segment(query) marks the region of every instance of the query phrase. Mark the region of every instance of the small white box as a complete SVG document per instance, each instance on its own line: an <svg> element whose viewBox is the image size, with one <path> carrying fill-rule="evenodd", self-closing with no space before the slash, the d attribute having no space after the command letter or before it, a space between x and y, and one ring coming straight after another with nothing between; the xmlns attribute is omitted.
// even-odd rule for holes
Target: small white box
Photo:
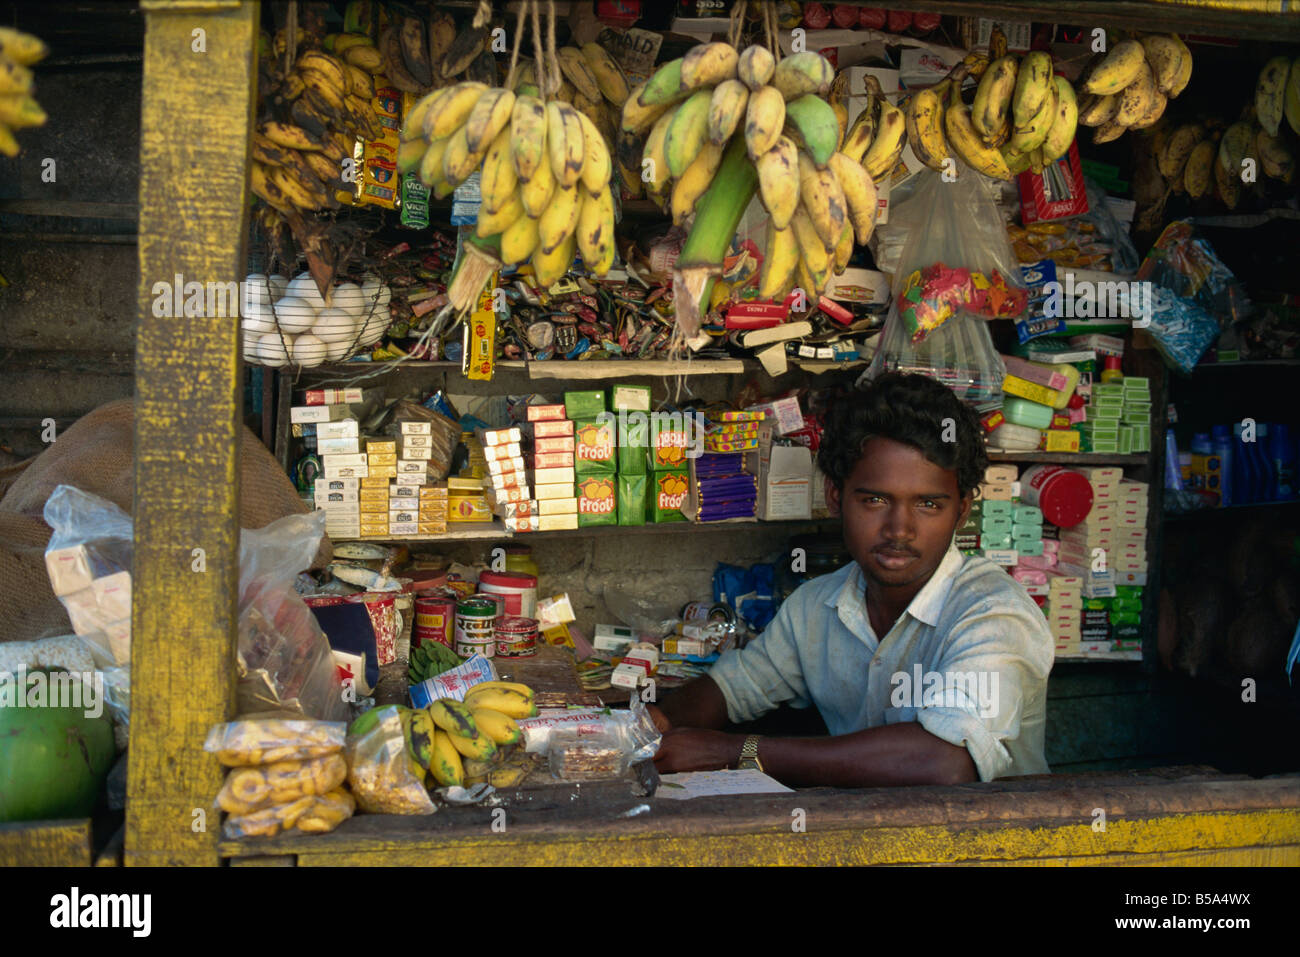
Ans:
<svg viewBox="0 0 1300 957"><path fill-rule="evenodd" d="M93 633L104 629L106 620L99 608L96 594L90 586L82 590L61 597L75 633L79 635Z"/></svg>
<svg viewBox="0 0 1300 957"><path fill-rule="evenodd" d="M389 522L389 536L394 537L419 534L418 522L409 522L397 523Z"/></svg>
<svg viewBox="0 0 1300 957"><path fill-rule="evenodd" d="M404 444L402 451L402 457L406 460L422 460L427 462L432 456L432 448L427 446L423 447L414 447Z"/></svg>
<svg viewBox="0 0 1300 957"><path fill-rule="evenodd" d="M368 466L368 456L364 453L354 452L352 453L327 453L321 455L321 463L323 468L352 466Z"/></svg>
<svg viewBox="0 0 1300 957"><path fill-rule="evenodd" d="M390 500L395 499L402 499L417 500L419 497L419 486L412 484L399 484L390 486L389 493Z"/></svg>
<svg viewBox="0 0 1300 957"><path fill-rule="evenodd" d="M541 485L565 484L572 486L575 479L575 472L573 468L559 467L561 468L538 469L534 470L534 484Z"/></svg>
<svg viewBox="0 0 1300 957"><path fill-rule="evenodd" d="M427 421L405 421L400 423L400 431L403 436L420 435L427 436L431 435L431 427L432 423Z"/></svg>
<svg viewBox="0 0 1300 957"><path fill-rule="evenodd" d="M402 446L404 450L408 449L423 448L431 448L431 435L427 434L422 435L414 434L404 434L402 438Z"/></svg>
<svg viewBox="0 0 1300 957"><path fill-rule="evenodd" d="M301 423L322 423L331 421L332 418L329 405L313 406L291 407L290 414L290 424Z"/></svg>
<svg viewBox="0 0 1300 957"><path fill-rule="evenodd" d="M325 439L317 437L317 452L322 455L343 453L350 454L359 452L359 437L354 436L339 438Z"/></svg>
<svg viewBox="0 0 1300 957"><path fill-rule="evenodd" d="M101 578L93 579L91 586L104 621L114 621L131 617L131 574L127 570Z"/></svg>
<svg viewBox="0 0 1300 957"><path fill-rule="evenodd" d="M772 446L762 469L759 490L759 517L765 521L811 519L811 481L813 472L811 451L805 447Z"/></svg>
<svg viewBox="0 0 1300 957"><path fill-rule="evenodd" d="M573 483L571 482L556 484L537 484L534 488L534 497L540 501L549 500L571 498L576 502Z"/></svg>
<svg viewBox="0 0 1300 957"><path fill-rule="evenodd" d="M317 494L324 492L357 492L359 488L359 479L331 479L317 478L314 483L314 490Z"/></svg>
<svg viewBox="0 0 1300 957"><path fill-rule="evenodd" d="M577 497L564 497L538 501L538 514L542 516L568 514L576 514L578 502Z"/></svg>
<svg viewBox="0 0 1300 957"><path fill-rule="evenodd" d="M45 554L45 561L54 594L60 597L82 591L91 587L92 579L88 554L84 545L75 545L65 548L48 550Z"/></svg>
<svg viewBox="0 0 1300 957"><path fill-rule="evenodd" d="M317 424L316 433L318 444L322 440L331 440L349 438L359 438L359 425L356 419L345 419L337 421L323 422ZM318 452L327 450L318 448Z"/></svg>
<svg viewBox="0 0 1300 957"><path fill-rule="evenodd" d="M610 678L611 686L626 688L634 690L647 680L647 675L638 667L621 664L614 668Z"/></svg>
<svg viewBox="0 0 1300 957"><path fill-rule="evenodd" d="M428 461L417 459L397 459L397 470L399 475L408 474L427 474L428 468Z"/></svg>
<svg viewBox="0 0 1300 957"><path fill-rule="evenodd" d="M357 465L353 466L322 466L323 477L328 480L343 479L358 479L368 477L369 471L367 465Z"/></svg>
<svg viewBox="0 0 1300 957"><path fill-rule="evenodd" d="M426 485L429 480L427 472L422 472L417 474L399 473L394 480L397 486L405 486L418 487Z"/></svg>

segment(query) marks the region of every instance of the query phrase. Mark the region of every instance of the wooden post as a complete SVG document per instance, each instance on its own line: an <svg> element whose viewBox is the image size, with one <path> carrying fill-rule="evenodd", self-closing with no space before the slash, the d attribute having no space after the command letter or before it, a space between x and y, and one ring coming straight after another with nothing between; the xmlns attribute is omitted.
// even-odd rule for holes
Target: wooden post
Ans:
<svg viewBox="0 0 1300 957"><path fill-rule="evenodd" d="M208 315L207 284L236 282L244 276L248 205L247 154L255 98L259 3L229 0L141 0L146 19L141 131L139 324L137 341L136 388L132 705L125 861L126 865L217 864L217 812L210 806L222 779L217 761L200 749L208 728L228 717L234 698L238 525L237 447L241 418L238 314ZM166 315L177 282L203 284L203 315Z"/></svg>

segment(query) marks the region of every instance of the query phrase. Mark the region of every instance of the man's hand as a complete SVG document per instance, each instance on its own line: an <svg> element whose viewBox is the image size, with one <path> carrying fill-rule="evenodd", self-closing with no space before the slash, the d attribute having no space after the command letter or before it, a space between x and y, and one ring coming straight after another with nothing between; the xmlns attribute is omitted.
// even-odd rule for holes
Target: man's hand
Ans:
<svg viewBox="0 0 1300 957"><path fill-rule="evenodd" d="M661 734L665 734L672 730L672 723L659 707L654 704L647 704L647 710L656 728Z"/></svg>
<svg viewBox="0 0 1300 957"><path fill-rule="evenodd" d="M699 729L675 729L665 733L654 760L658 771L662 773L714 770L729 768L737 760L743 745L743 736L733 735L718 731Z"/></svg>

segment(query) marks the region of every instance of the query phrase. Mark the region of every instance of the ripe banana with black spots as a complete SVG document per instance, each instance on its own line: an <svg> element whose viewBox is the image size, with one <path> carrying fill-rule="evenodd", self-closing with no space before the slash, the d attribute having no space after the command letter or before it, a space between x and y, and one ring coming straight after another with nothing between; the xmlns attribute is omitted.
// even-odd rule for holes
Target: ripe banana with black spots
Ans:
<svg viewBox="0 0 1300 957"><path fill-rule="evenodd" d="M829 168L820 169L806 153L800 151L798 155L800 203L807 212L825 247L832 249L838 242L848 215L843 192L835 175Z"/></svg>
<svg viewBox="0 0 1300 957"><path fill-rule="evenodd" d="M933 170L942 171L948 156L948 150L943 131L943 104L940 92L933 87L919 90L911 97L905 114L908 143L920 161Z"/></svg>
<svg viewBox="0 0 1300 957"><path fill-rule="evenodd" d="M740 53L737 66L737 76L752 92L756 92L771 81L776 64L772 53L765 47L756 44L748 47Z"/></svg>
<svg viewBox="0 0 1300 957"><path fill-rule="evenodd" d="M1012 177L1006 162L998 148L986 144L974 126L971 110L955 96L944 112L944 126L947 142L967 166L985 175L998 179L1007 180ZM991 67L985 78L993 71Z"/></svg>
<svg viewBox="0 0 1300 957"><path fill-rule="evenodd" d="M546 104L547 124L547 148L552 172L557 183L567 186L573 185L579 179L586 153L583 131L578 112L569 104L557 101L551 101Z"/></svg>
<svg viewBox="0 0 1300 957"><path fill-rule="evenodd" d="M1042 160L1045 164L1053 162L1066 153L1075 139L1078 114L1076 98L1073 88L1064 77L1057 76L1053 78L1056 86L1056 108L1052 125L1040 147Z"/></svg>
<svg viewBox="0 0 1300 957"><path fill-rule="evenodd" d="M778 136L776 143L756 161L756 168L759 181L760 195L772 221L779 230L787 228L799 202L799 181L800 177L798 149L792 140L784 136Z"/></svg>
<svg viewBox="0 0 1300 957"><path fill-rule="evenodd" d="M996 133L1003 125L1012 106L1012 102L1018 87L1017 59L1009 55L993 61L983 75L978 85L974 101L969 111L970 122L977 134L987 143L992 141Z"/></svg>
<svg viewBox="0 0 1300 957"><path fill-rule="evenodd" d="M1023 155L1029 155L1043 143L1055 122L1057 111L1058 87L1054 82L1035 115L1023 126L1014 127L1006 146L1010 151Z"/></svg>
<svg viewBox="0 0 1300 957"><path fill-rule="evenodd" d="M680 70L681 82L687 90L699 90L712 87L736 76L739 55L736 49L728 43L712 42L698 45L690 49L682 59Z"/></svg>
<svg viewBox="0 0 1300 957"><path fill-rule="evenodd" d="M1254 100L1256 115L1261 126L1272 137L1276 137L1284 115L1286 90L1291 69L1291 59L1285 56L1276 56L1266 62L1259 75L1255 89Z"/></svg>
<svg viewBox="0 0 1300 957"><path fill-rule="evenodd" d="M707 132L709 142L718 146L724 146L745 117L749 93L748 87L738 79L730 79L724 81L714 88L709 108Z"/></svg>
<svg viewBox="0 0 1300 957"><path fill-rule="evenodd" d="M1204 136L1204 129L1198 124L1186 124L1177 128L1169 135L1157 156L1157 166L1162 176L1168 181L1173 181L1179 177L1188 161L1193 150Z"/></svg>
<svg viewBox="0 0 1300 957"><path fill-rule="evenodd" d="M676 181L672 188L670 208L674 223L681 226L693 212L696 204L710 186L722 158L724 147L707 141L701 148L696 158Z"/></svg>
<svg viewBox="0 0 1300 957"><path fill-rule="evenodd" d="M763 86L748 97L746 114L745 131L746 146L751 159L756 161L768 151L782 134L786 113L786 102L779 90L772 86Z"/></svg>
<svg viewBox="0 0 1300 957"><path fill-rule="evenodd" d="M1139 72L1144 68L1150 73L1150 69L1146 64L1145 52L1141 44L1134 40L1125 40L1114 46L1091 72L1083 86L1083 92L1102 95L1117 93L1129 86L1138 76Z"/></svg>
<svg viewBox="0 0 1300 957"><path fill-rule="evenodd" d="M770 83L789 101L810 94L821 98L827 95L834 80L834 69L825 57L816 52L799 52L783 58L775 67Z"/></svg>
<svg viewBox="0 0 1300 957"><path fill-rule="evenodd" d="M1115 94L1100 95L1094 94L1086 94L1078 103L1078 122L1083 125L1091 127L1098 127L1112 120L1119 109L1121 99Z"/></svg>
<svg viewBox="0 0 1300 957"><path fill-rule="evenodd" d="M584 184L581 188L582 204L575 233L576 243L585 265L597 276L604 276L612 266L615 254L614 237L614 208L612 195L608 185L593 194Z"/></svg>
<svg viewBox="0 0 1300 957"><path fill-rule="evenodd" d="M906 143L905 138L907 128L905 115L902 110L886 101L880 103L880 114L877 124L877 130L861 163L873 180L878 182L893 170Z"/></svg>
<svg viewBox="0 0 1300 957"><path fill-rule="evenodd" d="M698 155L708 136L710 108L712 99L712 89L701 89L692 94L684 103L677 107L674 117L667 130L664 150L668 163L670 175L675 178L681 176Z"/></svg>
<svg viewBox="0 0 1300 957"><path fill-rule="evenodd" d="M1158 35L1149 35L1139 38L1147 61L1152 71L1157 89L1168 96L1175 85L1182 69L1184 58L1190 59L1190 54L1185 52L1187 48L1178 40L1172 36Z"/></svg>
<svg viewBox="0 0 1300 957"><path fill-rule="evenodd" d="M429 770L437 783L441 786L463 786L465 777L462 756L453 744L451 737L447 732L439 729L435 735L432 759Z"/></svg>
<svg viewBox="0 0 1300 957"><path fill-rule="evenodd" d="M1120 95L1120 105L1114 120L1123 126L1131 127L1151 114L1157 101L1164 101L1164 96L1156 87L1153 73L1143 57L1134 79L1125 87Z"/></svg>
<svg viewBox="0 0 1300 957"><path fill-rule="evenodd" d="M1289 72L1284 95L1284 115L1293 132L1300 136L1300 57L1292 61Z"/></svg>
<svg viewBox="0 0 1300 957"><path fill-rule="evenodd" d="M1011 118L1014 126L1024 126L1033 118L1049 93L1049 86L1053 81L1053 72L1051 55L1043 51L1031 51L1025 55L1018 68L1015 89L1012 100Z"/></svg>
<svg viewBox="0 0 1300 957"><path fill-rule="evenodd" d="M582 50L574 47L561 47L556 52L558 62L561 70L567 80L586 98L597 101L601 99L603 95L601 88Z"/></svg>
<svg viewBox="0 0 1300 957"><path fill-rule="evenodd" d="M580 50L604 98L616 107L622 107L629 97L629 86L626 74L618 63L598 42L587 42L582 45Z"/></svg>
<svg viewBox="0 0 1300 957"><path fill-rule="evenodd" d="M485 708L471 709L475 721L481 732L485 734L496 744L502 746L517 744L523 739L523 733L514 719L500 712Z"/></svg>
<svg viewBox="0 0 1300 957"><path fill-rule="evenodd" d="M788 290L795 276L800 259L799 246L791 227L780 228L769 218L759 290L760 299L776 300Z"/></svg>
<svg viewBox="0 0 1300 957"><path fill-rule="evenodd" d="M1260 160L1260 165L1266 175L1287 184L1293 180L1295 171L1295 158L1293 153L1281 139L1271 135L1262 128L1255 133L1255 148Z"/></svg>
<svg viewBox="0 0 1300 957"><path fill-rule="evenodd" d="M1214 181L1213 167L1217 162L1217 146L1212 140L1204 139L1195 145L1188 155L1183 171L1183 184L1189 195L1194 199L1198 199L1208 194Z"/></svg>
<svg viewBox="0 0 1300 957"><path fill-rule="evenodd" d="M476 686L466 693L466 703L471 709L486 708L499 712L517 720L536 716L537 710L533 696L508 687L488 687ZM570 236L559 249L564 250L566 243L569 247L568 258L564 260L566 264L572 257L574 237ZM544 279L539 268L539 280ZM535 256L533 265L537 266L537 257ZM551 279L546 285L550 285L555 279Z"/></svg>
<svg viewBox="0 0 1300 957"><path fill-rule="evenodd" d="M840 187L854 228L857 245L866 245L873 231L878 213L878 198L876 185L864 168L845 154L838 152L832 155L829 167Z"/></svg>

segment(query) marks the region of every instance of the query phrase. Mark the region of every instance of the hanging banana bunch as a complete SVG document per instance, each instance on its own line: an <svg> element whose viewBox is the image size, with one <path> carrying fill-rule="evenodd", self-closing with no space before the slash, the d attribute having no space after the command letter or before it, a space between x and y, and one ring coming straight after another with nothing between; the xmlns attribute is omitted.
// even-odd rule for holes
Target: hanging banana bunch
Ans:
<svg viewBox="0 0 1300 957"><path fill-rule="evenodd" d="M780 59L772 6L760 7L768 42L738 49L745 4L734 7L730 42L701 43L680 58L661 65L645 83L631 92L623 107L616 153L621 174L639 173L647 195L679 225L691 224L676 270L687 294L676 298L678 334L689 342L698 332L700 314L746 206L757 192L769 215L759 293L763 298L782 299L798 286L811 301L847 266L855 243L865 244L873 231L877 212L876 185L863 160L870 154L879 178L893 169L904 143L903 116L882 97L848 130L846 112L832 105L835 70L821 54L802 52Z"/></svg>
<svg viewBox="0 0 1300 957"><path fill-rule="evenodd" d="M331 53L310 45L298 52L291 68L281 75L273 67L286 55L287 40L282 30L273 38L263 35L262 72L271 74L273 87L263 95L251 144L251 187L253 192L281 216L301 215L339 207L336 191L351 191L352 184L345 179L345 164L353 160L356 140L377 138L383 133L371 104L375 92L373 76L383 70L383 59L365 37ZM300 32L299 39L311 44L314 39Z"/></svg>
<svg viewBox="0 0 1300 957"><path fill-rule="evenodd" d="M0 26L0 154L15 158L20 150L14 131L22 128L40 126L46 122L47 116L34 98L34 78L30 67L48 55L48 47L35 36Z"/></svg>
<svg viewBox="0 0 1300 957"><path fill-rule="evenodd" d="M1098 144L1115 140L1129 129L1146 129L1154 126L1163 114L1169 100L1177 97L1190 81L1193 65L1191 52L1177 34L1166 35L1150 35L1122 41L1087 65L1078 80L1083 95L1079 103L1079 122L1095 128L1093 142Z"/></svg>
<svg viewBox="0 0 1300 957"><path fill-rule="evenodd" d="M579 74L577 64L588 65L584 53L560 57L553 47L543 49L538 2L520 4L510 71L504 88L465 81L427 95L410 110L402 130L397 162L399 173L415 172L437 197L445 197L477 170L481 172L481 203L476 233L494 249L506 266L530 262L539 282L547 288L568 271L577 252L588 270L601 277L613 266L615 213L611 187L612 155L593 118L556 96L564 67L584 83L584 95L617 97L617 86L603 87L592 69ZM517 84L519 43L531 9L534 46L541 68Z"/></svg>

